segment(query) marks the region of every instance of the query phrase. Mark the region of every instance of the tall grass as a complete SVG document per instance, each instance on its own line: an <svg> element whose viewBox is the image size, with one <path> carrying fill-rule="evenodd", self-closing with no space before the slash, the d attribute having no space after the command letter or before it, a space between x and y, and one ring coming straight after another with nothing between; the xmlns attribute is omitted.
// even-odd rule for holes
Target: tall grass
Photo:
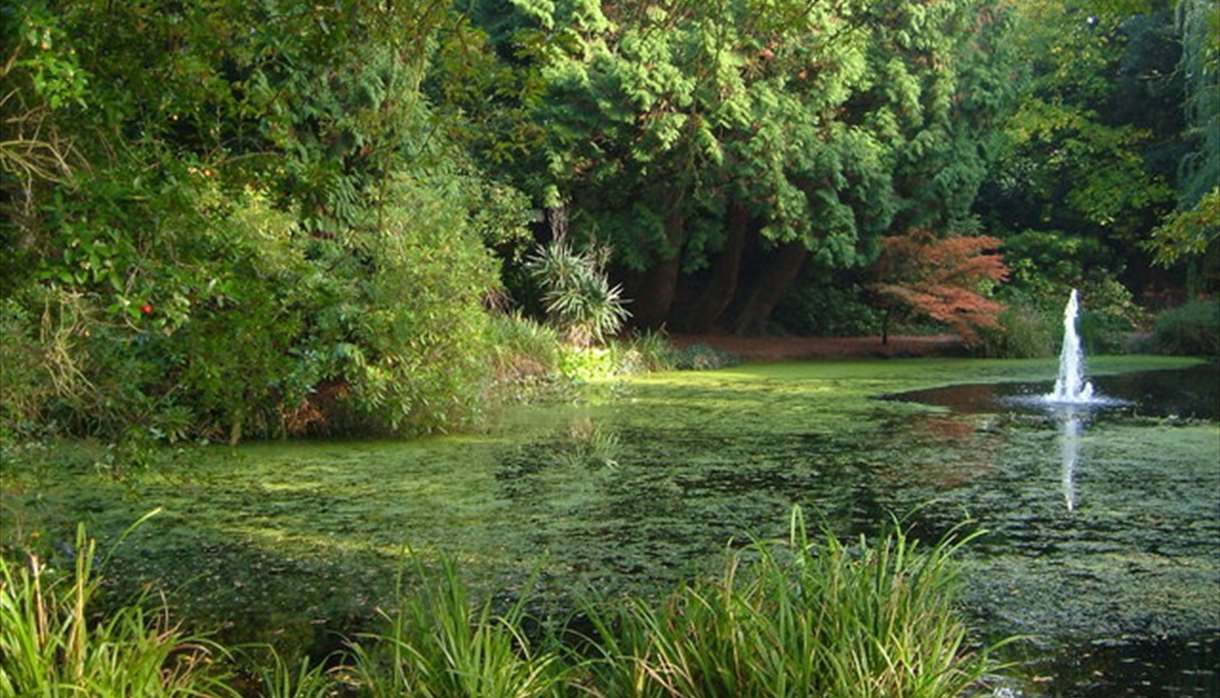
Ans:
<svg viewBox="0 0 1220 698"><path fill-rule="evenodd" d="M93 619L93 607L100 580L93 570L96 542L86 537L84 526L78 527L73 568L69 576L53 579L54 573L34 555L25 564L0 558L0 696L90 696L102 698L138 696L153 698L168 696L234 695L224 684L225 674L214 665L218 648L202 639L185 635L170 624L164 611L150 615L141 602L125 606L103 619Z"/></svg>
<svg viewBox="0 0 1220 698"><path fill-rule="evenodd" d="M424 698L530 698L561 695L567 673L554 649L534 650L522 631L524 596L503 616L494 616L490 600L475 605L452 560L442 559L439 573L430 574L417 566L423 584L410 595L403 593L400 579L398 609L383 613L387 627L383 633L366 635L351 644L352 662L350 679L360 694L375 698L409 696Z"/></svg>
<svg viewBox="0 0 1220 698"><path fill-rule="evenodd" d="M246 654L255 664L243 689L270 698L319 698L330 696L449 698L544 698L581 695L610 698L943 698L966 694L999 667L991 658L991 648L972 649L953 605L958 576L951 558L974 537L953 531L935 545L921 545L895 524L877 538L844 544L828 532L811 539L799 508L793 510L787 541L757 542L728 556L721 574L691 580L656 604L641 598L583 605L592 631L582 641L565 644L552 634L526 635L525 595L501 615L493 613L491 600L475 602L451 558L430 571L416 558L409 590L401 573L395 607L383 613L383 630L352 639L340 666L284 661L272 650L269 656ZM80 528L72 573L56 582L35 557L26 566L0 559L0 696L236 696L231 676L213 662L232 657L207 641L183 635L160 614L150 617L139 603L118 609L106 619L93 619L91 608L99 583L93 571L94 545Z"/></svg>
<svg viewBox="0 0 1220 698"><path fill-rule="evenodd" d="M743 553L731 554L720 576L686 583L656 607L637 600L607 613L590 606L587 610L595 632L595 658L589 666L591 693L607 697L766 697L938 698L961 695L996 667L987 650L971 651L966 644L966 629L952 608L957 576L950 557L973 536L949 537L925 549L896 526L874 544L862 540L848 548L829 533L812 542L798 508L792 515L790 539L782 546L756 542Z"/></svg>
<svg viewBox="0 0 1220 698"><path fill-rule="evenodd" d="M262 698L322 698L339 694L340 683L335 674L326 670L324 664L314 663L307 657L301 657L294 663L288 662L273 649L269 647L268 658L255 666L255 672L261 689L258 695Z"/></svg>

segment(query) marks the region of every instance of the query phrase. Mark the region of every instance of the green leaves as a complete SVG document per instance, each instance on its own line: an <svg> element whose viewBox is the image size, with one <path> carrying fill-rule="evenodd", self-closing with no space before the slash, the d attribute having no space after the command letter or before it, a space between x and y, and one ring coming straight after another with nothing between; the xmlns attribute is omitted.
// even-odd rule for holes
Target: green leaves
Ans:
<svg viewBox="0 0 1220 698"><path fill-rule="evenodd" d="M562 235L536 251L526 262L527 268L543 289L543 300L550 320L566 334L568 341L578 346L585 346L592 342L600 343L619 330L622 324L630 315L624 306L621 287L610 285L604 269L609 257L609 248L590 248L582 252L576 252Z"/></svg>

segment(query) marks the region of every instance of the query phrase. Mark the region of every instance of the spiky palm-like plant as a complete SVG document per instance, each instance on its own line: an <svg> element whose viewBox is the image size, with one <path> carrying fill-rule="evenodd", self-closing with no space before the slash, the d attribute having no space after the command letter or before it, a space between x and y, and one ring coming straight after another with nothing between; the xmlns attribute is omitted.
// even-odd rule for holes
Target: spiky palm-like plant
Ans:
<svg viewBox="0 0 1220 698"><path fill-rule="evenodd" d="M595 247L580 251L575 250L565 238L561 236L539 249L526 260L527 269L543 289L543 299L550 321L564 333L567 341L578 346L600 343L618 331L630 314L626 309L621 287L610 283L604 270L609 257L609 249L602 247Z"/></svg>

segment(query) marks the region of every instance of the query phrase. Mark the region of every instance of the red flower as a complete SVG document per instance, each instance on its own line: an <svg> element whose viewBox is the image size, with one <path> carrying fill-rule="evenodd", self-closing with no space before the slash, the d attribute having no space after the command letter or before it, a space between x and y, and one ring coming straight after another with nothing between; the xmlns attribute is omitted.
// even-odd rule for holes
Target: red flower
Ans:
<svg viewBox="0 0 1220 698"><path fill-rule="evenodd" d="M145 315L150 315L153 311L153 307L150 303L145 303L140 307L140 311Z"/></svg>

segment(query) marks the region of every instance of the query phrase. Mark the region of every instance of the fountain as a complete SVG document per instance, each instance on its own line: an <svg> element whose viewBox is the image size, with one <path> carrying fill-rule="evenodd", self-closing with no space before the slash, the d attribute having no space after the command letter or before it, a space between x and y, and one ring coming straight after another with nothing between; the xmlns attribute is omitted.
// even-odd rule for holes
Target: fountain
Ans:
<svg viewBox="0 0 1220 698"><path fill-rule="evenodd" d="M1093 386L1084 379L1084 353L1076 327L1079 310L1078 292L1073 288L1064 315L1064 337L1060 357L1058 373L1053 392L1045 396L1046 401L1056 403L1083 404L1093 401Z"/></svg>

